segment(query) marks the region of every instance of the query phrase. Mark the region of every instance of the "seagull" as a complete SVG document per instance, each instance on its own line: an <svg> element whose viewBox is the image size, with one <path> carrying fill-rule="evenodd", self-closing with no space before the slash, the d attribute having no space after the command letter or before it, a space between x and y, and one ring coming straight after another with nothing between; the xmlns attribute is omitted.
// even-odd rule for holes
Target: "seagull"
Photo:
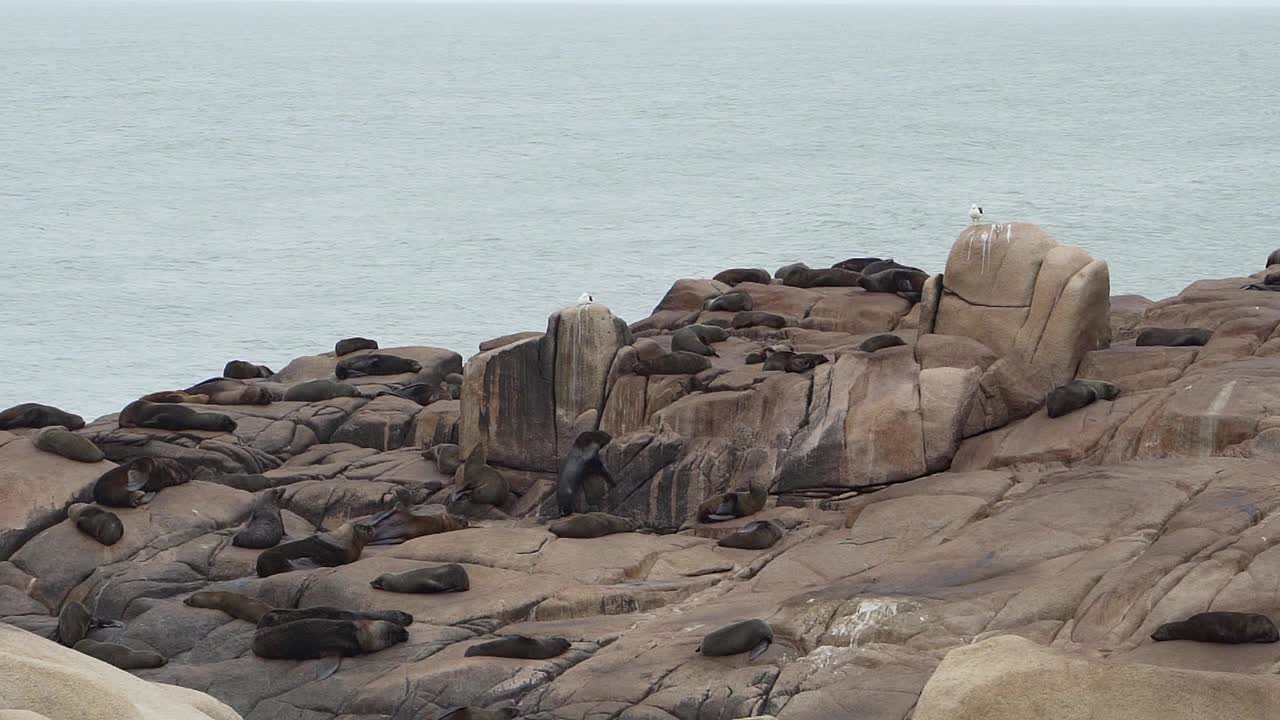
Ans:
<svg viewBox="0 0 1280 720"><path fill-rule="evenodd" d="M975 204L971 204L968 215L973 224L977 224L980 220L983 213L983 209Z"/></svg>
<svg viewBox="0 0 1280 720"><path fill-rule="evenodd" d="M594 302L592 296L588 293L584 292L578 299L578 304L590 304Z"/></svg>

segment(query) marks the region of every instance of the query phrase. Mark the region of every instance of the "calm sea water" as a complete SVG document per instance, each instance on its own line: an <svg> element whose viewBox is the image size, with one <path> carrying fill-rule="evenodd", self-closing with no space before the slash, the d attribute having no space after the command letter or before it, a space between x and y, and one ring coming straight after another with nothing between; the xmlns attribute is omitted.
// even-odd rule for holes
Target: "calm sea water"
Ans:
<svg viewBox="0 0 1280 720"><path fill-rule="evenodd" d="M1276 11L903 10L836 7L449 6L374 4L5 3L0 0L0 347L0 407L36 399L90 416L112 412L143 392L186 386L238 358L279 367L292 357L331 349L334 339L360 333L390 345L431 343L469 354L488 336L544 327L546 315L588 290L630 322L646 315L673 280L739 265L768 267L874 253L939 270L973 200L998 221L1029 220L1111 262L1113 291L1169 296L1197 277L1253 272L1280 242L1280 19Z"/></svg>

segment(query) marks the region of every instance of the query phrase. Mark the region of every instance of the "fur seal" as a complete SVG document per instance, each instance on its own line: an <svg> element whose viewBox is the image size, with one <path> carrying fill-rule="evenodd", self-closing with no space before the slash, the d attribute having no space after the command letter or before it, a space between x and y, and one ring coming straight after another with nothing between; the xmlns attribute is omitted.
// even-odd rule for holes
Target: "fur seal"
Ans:
<svg viewBox="0 0 1280 720"><path fill-rule="evenodd" d="M1135 341L1135 346L1170 346L1175 347L1202 346L1206 344L1214 333L1210 330L1201 328L1146 328L1139 333Z"/></svg>
<svg viewBox="0 0 1280 720"><path fill-rule="evenodd" d="M1078 379L1053 389L1047 396L1045 402L1048 417L1057 418L1087 406L1098 400L1114 400L1120 393L1119 389L1111 383Z"/></svg>
<svg viewBox="0 0 1280 720"><path fill-rule="evenodd" d="M307 619L319 619L349 621L385 621L407 627L415 621L411 614L400 611L352 611L326 606L314 606L305 608L275 608L264 614L258 623L258 627L271 627Z"/></svg>
<svg viewBox="0 0 1280 720"><path fill-rule="evenodd" d="M471 706L458 706L446 708L441 714L436 716L435 720L513 720L518 717L519 712L516 708L510 707L497 710L487 710Z"/></svg>
<svg viewBox="0 0 1280 720"><path fill-rule="evenodd" d="M122 623L114 621L105 621L97 619L80 603L75 601L68 601L63 606L58 616L58 625L57 629L58 641L65 646L72 647L85 638L90 629L102 627L122 627Z"/></svg>
<svg viewBox="0 0 1280 720"><path fill-rule="evenodd" d="M404 593L435 593L460 592L469 590L469 578L464 568L455 562L445 565L428 568L422 568L396 574L383 574L370 582L371 587L389 592Z"/></svg>
<svg viewBox="0 0 1280 720"><path fill-rule="evenodd" d="M1280 641L1280 633L1272 620L1261 614L1218 611L1194 614L1185 621L1166 623L1158 627L1150 636L1154 641L1187 640L1200 642L1234 644L1253 643L1272 643Z"/></svg>
<svg viewBox="0 0 1280 720"><path fill-rule="evenodd" d="M74 650L107 663L123 670L129 670L157 668L166 664L167 660L160 654L150 651L139 651L117 643L100 642L87 638L81 640L74 645Z"/></svg>
<svg viewBox="0 0 1280 720"><path fill-rule="evenodd" d="M336 530L283 544L263 551L257 558L256 569L258 576L263 578L290 571L320 567L334 567L351 563L359 559L364 547L374 534L372 525L348 522Z"/></svg>
<svg viewBox="0 0 1280 720"><path fill-rule="evenodd" d="M590 512L561 518L549 524L548 531L560 538L586 539L602 537L613 534L632 532L638 529L639 525L633 520L600 512Z"/></svg>
<svg viewBox="0 0 1280 720"><path fill-rule="evenodd" d="M741 283L749 282L767 285L772 283L772 277L765 269L751 268L733 268L720 271L712 279L730 286L735 286Z"/></svg>
<svg viewBox="0 0 1280 720"><path fill-rule="evenodd" d="M697 515L700 522L714 522L749 516L763 509L768 497L767 487L759 484L751 484L747 492L729 492L712 495L699 506Z"/></svg>
<svg viewBox="0 0 1280 720"><path fill-rule="evenodd" d="M747 364L759 364L764 362L775 353L784 352L794 353L794 347L787 343L778 343L763 347L758 350L750 352L745 356L744 361Z"/></svg>
<svg viewBox="0 0 1280 720"><path fill-rule="evenodd" d="M859 273L837 268L818 269L796 268L785 275L782 279L783 284L791 287L804 288L827 287L858 287L863 276Z"/></svg>
<svg viewBox="0 0 1280 720"><path fill-rule="evenodd" d="M786 319L777 314L763 311L743 311L735 314L732 320L732 328L741 329L760 326L778 329L785 327L787 323Z"/></svg>
<svg viewBox="0 0 1280 720"><path fill-rule="evenodd" d="M871 293L904 293L917 295L923 291L923 287L929 276L923 272L899 268L882 270L873 274L863 274L858 285Z"/></svg>
<svg viewBox="0 0 1280 720"><path fill-rule="evenodd" d="M536 639L521 635L512 635L468 647L464 657L482 656L539 660L554 658L566 652L570 647L569 641L563 638L554 638Z"/></svg>
<svg viewBox="0 0 1280 720"><path fill-rule="evenodd" d="M442 400L449 400L453 399L451 391L442 383L414 382L392 390L380 391L376 396L391 395L409 400L423 406Z"/></svg>
<svg viewBox="0 0 1280 720"><path fill-rule="evenodd" d="M94 463L102 461L105 457L104 453L91 441L87 438L70 431L60 426L49 426L37 430L30 438L33 445L40 450L72 460L87 463Z"/></svg>
<svg viewBox="0 0 1280 720"><path fill-rule="evenodd" d="M118 516L111 512L85 503L74 503L68 507L67 511L69 520L82 532L92 537L102 545L109 546L116 544L122 537L124 533L124 526Z"/></svg>
<svg viewBox="0 0 1280 720"><path fill-rule="evenodd" d="M150 428L174 431L191 431L232 432L236 429L236 422L228 416L214 413L201 413L180 405L151 403L143 400L138 400L126 406L119 415L118 423L121 428Z"/></svg>
<svg viewBox="0 0 1280 720"><path fill-rule="evenodd" d="M786 351L779 351L769 354L764 361L763 370L768 371L783 371L793 373L800 373L807 372L822 364L829 362L828 358L824 355L816 353L798 353Z"/></svg>
<svg viewBox="0 0 1280 720"><path fill-rule="evenodd" d="M408 630L403 626L392 622L361 620L336 620L313 618L296 620L279 625L257 628L252 645L252 652L261 658L303 660L336 655L346 657L377 652L408 640Z"/></svg>
<svg viewBox="0 0 1280 720"><path fill-rule="evenodd" d="M704 303L703 308L709 311L740 312L752 310L754 301L751 295L743 291L734 291L707 299Z"/></svg>
<svg viewBox="0 0 1280 720"><path fill-rule="evenodd" d="M398 504L396 508L379 513L365 521L373 527L373 537L366 545L384 545L399 544L418 537L455 531L468 528L469 524L466 518L447 513L415 514L402 504Z"/></svg>
<svg viewBox="0 0 1280 720"><path fill-rule="evenodd" d="M487 454L483 445L478 445L467 458L461 468L460 488L452 494L451 502L466 502L483 505L500 506L506 502L510 493L509 483L501 473L487 463Z"/></svg>
<svg viewBox="0 0 1280 720"><path fill-rule="evenodd" d="M271 377L274 373L271 369L263 365L256 365L246 361L238 360L228 361L223 370L223 377L231 379L247 380L250 379L263 379Z"/></svg>
<svg viewBox="0 0 1280 720"><path fill-rule="evenodd" d="M337 341L335 344L334 356L341 357L360 350L377 350L379 347L378 343L374 340L362 337L352 337Z"/></svg>
<svg viewBox="0 0 1280 720"><path fill-rule="evenodd" d="M193 395L207 395L209 404L228 405L266 405L271 403L273 399L271 392L265 386L246 383L240 380L223 378L214 378L190 387L180 392Z"/></svg>
<svg viewBox="0 0 1280 720"><path fill-rule="evenodd" d="M722 547L741 549L762 550L770 548L780 540L785 532L782 524L774 520L760 520L748 524L721 539L717 544Z"/></svg>
<svg viewBox="0 0 1280 720"><path fill-rule="evenodd" d="M917 272L925 272L919 268L900 264L891 258L881 260L868 264L862 271L864 275L874 275L889 270L903 270Z"/></svg>
<svg viewBox="0 0 1280 720"><path fill-rule="evenodd" d="M421 364L414 360L393 355L378 353L343 358L337 365L334 373L339 380L355 377L396 375L410 373L417 373L422 370Z"/></svg>
<svg viewBox="0 0 1280 720"><path fill-rule="evenodd" d="M148 394L142 397L141 400L152 403L167 404L209 404L209 396L202 394L191 394L179 391L162 391Z"/></svg>
<svg viewBox="0 0 1280 720"><path fill-rule="evenodd" d="M237 532L233 538L232 544L237 547L256 549L264 549L276 546L284 537L284 530L279 503L283 490L273 489L259 493L252 510L251 515L245 527Z"/></svg>
<svg viewBox="0 0 1280 720"><path fill-rule="evenodd" d="M689 352L678 351L665 354L652 359L638 361L635 368L635 373L639 375L692 375L707 369L711 366L710 361L704 356Z"/></svg>
<svg viewBox="0 0 1280 720"><path fill-rule="evenodd" d="M39 428L53 426L61 426L70 430L77 430L85 427L85 420L80 416L66 412L52 406L35 403L24 403L9 408L0 413L0 430L8 430L22 428Z"/></svg>
<svg viewBox="0 0 1280 720"><path fill-rule="evenodd" d="M360 393L356 387L350 384L327 379L319 379L305 382L291 386L284 392L284 400L310 403L326 401L342 397L361 397Z"/></svg>
<svg viewBox="0 0 1280 720"><path fill-rule="evenodd" d="M729 336L727 332L720 328L702 325L689 325L675 331L672 336L671 346L672 352L690 352L705 356L717 356L718 354L708 343L717 341L709 338L719 337L721 341Z"/></svg>
<svg viewBox="0 0 1280 720"><path fill-rule="evenodd" d="M151 501L156 493L166 488L190 482L192 473L178 461L167 458L140 457L129 461L106 472L95 481L93 495L95 502L110 507L127 508L136 507Z"/></svg>
<svg viewBox="0 0 1280 720"><path fill-rule="evenodd" d="M1280 264L1280 249L1277 249L1268 256L1266 266L1269 267L1275 265Z"/></svg>
<svg viewBox="0 0 1280 720"><path fill-rule="evenodd" d="M867 257L854 257L839 262L832 265L833 268L841 269L853 272L862 273L866 267L872 264L881 262L881 258Z"/></svg>
<svg viewBox="0 0 1280 720"><path fill-rule="evenodd" d="M797 262L782 266L775 271L774 278L781 280L785 280L786 276L790 273L798 269L810 269L808 265L802 262Z"/></svg>
<svg viewBox="0 0 1280 720"><path fill-rule="evenodd" d="M612 437L607 433L599 431L585 431L576 437L573 445L566 454L559 467L556 485L557 506L561 517L574 513L577 503L577 498L580 491L585 495L586 504L590 507L593 499L604 495L599 485L588 487L587 482L596 477L608 485L613 485L613 478L600 457L600 451L612 441Z"/></svg>
<svg viewBox="0 0 1280 720"><path fill-rule="evenodd" d="M438 469L442 474L453 475L462 464L461 449L457 444L443 443L434 446L428 451L436 463Z"/></svg>
<svg viewBox="0 0 1280 720"><path fill-rule="evenodd" d="M728 625L704 636L701 645L694 651L708 657L717 657L734 655L749 652L749 660L753 660L765 652L773 641L773 631L767 623L761 620L754 619Z"/></svg>
<svg viewBox="0 0 1280 720"><path fill-rule="evenodd" d="M880 334L864 340L858 347L859 351L864 352L873 353L879 350L898 346L902 346L908 344L900 337L893 334Z"/></svg>
<svg viewBox="0 0 1280 720"><path fill-rule="evenodd" d="M258 599L234 592L214 591L201 591L193 594L183 601L185 605L197 608L219 610L230 616L256 625L265 614L273 610L272 606Z"/></svg>

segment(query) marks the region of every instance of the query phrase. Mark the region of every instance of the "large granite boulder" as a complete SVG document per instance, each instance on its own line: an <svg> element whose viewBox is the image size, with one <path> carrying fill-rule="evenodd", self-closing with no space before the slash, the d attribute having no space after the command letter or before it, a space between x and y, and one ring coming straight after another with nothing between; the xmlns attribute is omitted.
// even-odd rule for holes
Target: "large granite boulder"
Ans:
<svg viewBox="0 0 1280 720"><path fill-rule="evenodd" d="M66 507L72 503L90 500L93 484L99 476L115 466L113 462L82 463L39 450L26 438L0 430L0 560L6 560L27 540L66 517Z"/></svg>

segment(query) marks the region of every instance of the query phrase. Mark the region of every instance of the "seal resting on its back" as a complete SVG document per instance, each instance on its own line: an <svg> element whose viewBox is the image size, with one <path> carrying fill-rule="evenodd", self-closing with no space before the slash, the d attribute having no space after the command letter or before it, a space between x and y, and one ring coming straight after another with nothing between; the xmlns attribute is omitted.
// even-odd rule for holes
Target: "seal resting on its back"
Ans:
<svg viewBox="0 0 1280 720"><path fill-rule="evenodd" d="M82 532L93 538L102 545L109 546L116 544L122 537L124 533L123 523L118 516L111 512L85 503L73 503L67 510L69 520Z"/></svg>
<svg viewBox="0 0 1280 720"><path fill-rule="evenodd" d="M252 645L253 654L263 658L300 660L315 659L335 655L345 657L374 653L408 640L408 631L403 625L385 621L355 620L339 620L312 618L291 621L283 624L257 628Z"/></svg>
<svg viewBox="0 0 1280 720"><path fill-rule="evenodd" d="M570 647L570 642L563 638L554 638L536 639L521 635L511 635L469 647L465 653L466 657L484 656L540 660L554 658L566 652Z"/></svg>
<svg viewBox="0 0 1280 720"><path fill-rule="evenodd" d="M284 392L284 401L315 402L326 401L341 397L361 397L360 393L356 387L350 384L327 379L318 379L291 386Z"/></svg>
<svg viewBox="0 0 1280 720"><path fill-rule="evenodd" d="M1087 406L1098 400L1114 400L1120 393L1119 389L1111 383L1081 379L1073 381L1053 389L1047 396L1045 403L1048 417L1056 418Z"/></svg>
<svg viewBox="0 0 1280 720"><path fill-rule="evenodd" d="M95 502L110 507L128 508L136 507L151 501L156 493L166 488L190 482L192 473L178 461L167 458L140 457L105 472L94 482L93 495Z"/></svg>
<svg viewBox="0 0 1280 720"><path fill-rule="evenodd" d="M549 524L548 531L560 538L586 539L602 537L608 535L635 531L640 526L633 520L600 512L590 512L561 518Z"/></svg>
<svg viewBox="0 0 1280 720"><path fill-rule="evenodd" d="M283 490L275 489L261 492L256 499L249 520L244 528L237 532L233 538L232 544L237 547L256 549L263 549L273 547L279 543L284 535L284 530L279 503Z"/></svg>
<svg viewBox="0 0 1280 720"><path fill-rule="evenodd" d="M197 608L219 610L235 618L249 622L256 625L265 614L273 610L272 606L260 600L238 593L219 591L201 591L193 594L184 600L185 605Z"/></svg>
<svg viewBox="0 0 1280 720"><path fill-rule="evenodd" d="M441 566L417 569L396 574L390 573L381 575L370 582L370 586L376 589L399 593L434 593L461 592L469 590L469 578L464 568L455 562Z"/></svg>
<svg viewBox="0 0 1280 720"><path fill-rule="evenodd" d="M583 492L588 507L603 497L607 489L599 483L613 485L613 479L600 457L600 451L612 441L612 436L600 431L588 431L579 434L560 464L556 485L557 506L561 517L572 514L576 509L578 493ZM587 481L593 481L589 487Z"/></svg>
<svg viewBox="0 0 1280 720"><path fill-rule="evenodd" d="M378 353L369 354L345 358L338 363L334 373L340 381L352 377L394 375L418 372L422 370L420 363L414 360L393 355Z"/></svg>
<svg viewBox="0 0 1280 720"><path fill-rule="evenodd" d="M1280 641L1280 635L1274 622L1264 615L1252 613L1224 612L1197 613L1184 621L1163 624L1150 636L1154 641L1185 640L1201 642L1232 644L1255 643L1272 643Z"/></svg>
<svg viewBox="0 0 1280 720"><path fill-rule="evenodd" d="M378 343L371 339L360 337L352 337L337 341L335 345L335 356L341 357L360 350L375 350L379 348Z"/></svg>
<svg viewBox="0 0 1280 720"><path fill-rule="evenodd" d="M721 539L717 544L722 547L741 549L762 550L770 548L780 540L785 532L782 524L774 520L760 520L748 524Z"/></svg>
<svg viewBox="0 0 1280 720"><path fill-rule="evenodd" d="M256 564L257 575L263 578L290 571L320 567L336 567L354 562L359 559L364 547L374 534L371 525L348 522L333 532L315 535L268 549L259 554Z"/></svg>
<svg viewBox="0 0 1280 720"><path fill-rule="evenodd" d="M12 407L0 412L0 430L7 430L23 428L39 428L53 426L61 426L71 430L77 430L85 427L85 420L80 416L63 411L55 407L36 403L24 403Z"/></svg>
<svg viewBox="0 0 1280 720"><path fill-rule="evenodd" d="M699 506L697 516L700 522L718 522L751 515L763 509L768 497L767 487L761 484L751 484L747 492L729 492L712 495Z"/></svg>
<svg viewBox="0 0 1280 720"><path fill-rule="evenodd" d="M734 655L749 652L749 660L753 660L766 651L773 641L773 631L767 623L761 620L754 619L729 625L706 635L701 644L694 651L708 657L717 657Z"/></svg>
<svg viewBox="0 0 1280 720"><path fill-rule="evenodd" d="M1197 346L1202 346L1206 344L1213 334L1211 330L1200 328L1146 328L1139 333L1135 341L1135 346L1170 346L1174 347Z"/></svg>
<svg viewBox="0 0 1280 720"><path fill-rule="evenodd" d="M105 457L104 453L93 443L87 438L70 431L60 426L51 426L39 429L30 438L33 445L42 451L58 455L65 458L86 463L94 463L102 461Z"/></svg>
<svg viewBox="0 0 1280 720"><path fill-rule="evenodd" d="M176 431L191 431L232 432L236 429L236 422L228 416L214 413L200 413L181 405L149 403L141 399L126 406L119 415L118 423L121 428L149 428Z"/></svg>

